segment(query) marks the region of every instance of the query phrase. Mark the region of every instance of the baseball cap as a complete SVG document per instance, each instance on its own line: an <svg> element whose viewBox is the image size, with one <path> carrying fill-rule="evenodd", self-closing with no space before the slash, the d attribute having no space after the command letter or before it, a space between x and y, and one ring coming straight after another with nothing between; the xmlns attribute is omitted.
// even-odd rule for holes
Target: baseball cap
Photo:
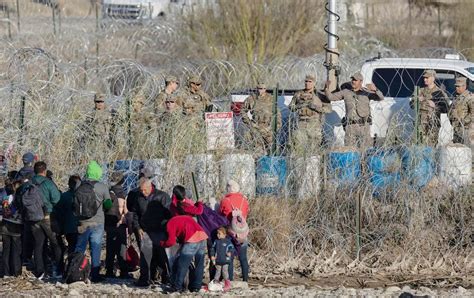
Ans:
<svg viewBox="0 0 474 298"><path fill-rule="evenodd" d="M354 73L351 77L351 79L354 79L359 81L363 81L363 75L359 72Z"/></svg>
<svg viewBox="0 0 474 298"><path fill-rule="evenodd" d="M427 69L429 70L425 70L423 74L423 77L436 77L436 73L435 70L431 69Z"/></svg>
<svg viewBox="0 0 474 298"><path fill-rule="evenodd" d="M201 78L198 76L191 76L188 81L189 81L189 83L201 84L202 82Z"/></svg>
<svg viewBox="0 0 474 298"><path fill-rule="evenodd" d="M258 82L256 87L262 89L266 89L266 87L265 83L262 82Z"/></svg>
<svg viewBox="0 0 474 298"><path fill-rule="evenodd" d="M105 100L105 95L103 94L95 94L94 98L94 102L104 102Z"/></svg>
<svg viewBox="0 0 474 298"><path fill-rule="evenodd" d="M22 157L22 160L24 164L28 164L34 162L35 157L33 153L29 152L25 153Z"/></svg>
<svg viewBox="0 0 474 298"><path fill-rule="evenodd" d="M178 82L178 79L174 76L170 75L165 77L165 82Z"/></svg>
<svg viewBox="0 0 474 298"><path fill-rule="evenodd" d="M456 77L455 86L463 86L467 85L467 79L464 77L458 77L457 79Z"/></svg>

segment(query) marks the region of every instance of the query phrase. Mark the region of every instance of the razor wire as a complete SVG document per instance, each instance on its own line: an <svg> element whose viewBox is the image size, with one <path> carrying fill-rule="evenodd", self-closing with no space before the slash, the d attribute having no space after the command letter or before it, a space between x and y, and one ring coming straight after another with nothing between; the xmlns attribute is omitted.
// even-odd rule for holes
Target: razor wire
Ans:
<svg viewBox="0 0 474 298"><path fill-rule="evenodd" d="M94 32L85 27L65 26L58 37L36 35L26 29L21 38L0 42L0 110L2 114L0 143L4 148L15 145L10 160L17 165L22 152L36 151L51 167L61 185L65 185L68 175L82 173L88 161L96 159L105 164L113 164L119 160L149 160L160 164L164 174L158 177L160 187L167 191L180 182L190 188L189 171L195 168L200 181L199 189L208 200L219 198L225 191L222 170L230 155L247 157L236 168L264 156L262 139L257 134L246 139L244 147L224 152L207 152L206 147L206 131L201 118L184 118L167 126L155 125L152 110L153 101L165 85L164 78L171 74L177 76L183 86L191 75L199 75L204 81L203 89L213 97L225 101L224 109L229 110L231 93L235 91L250 95L257 81L263 80L270 88L278 85L281 90L302 89L305 75L310 74L316 75L319 88L324 80L324 53L306 57L285 57L261 63L208 59L175 58L180 46L180 33L172 23L156 21L143 26L131 25L125 22L103 23L100 31ZM358 179L350 183L342 182L333 174L326 172L329 152L351 150L337 145L321 148L315 169L308 166L310 159L306 156L301 160L289 153L287 178L281 192L274 196L293 199L310 198L314 201L309 209L314 212L305 223L287 229L292 232L284 242L301 243L291 247L288 253L295 257L314 248L311 239L321 237L320 248L350 247L354 233L352 213L342 212L354 209L354 197L361 195L365 202L362 212L366 214L367 225L375 225L383 218L410 226L417 216L428 221L427 215L419 214L414 204L429 204L417 201L421 188L424 198L431 196L442 200L444 185L436 176L426 185L419 187L402 178L386 187L378 188L372 183L373 173L366 165L369 157L380 157L384 167L381 176L399 173L402 167L404 154L412 145L410 138L395 142L389 142L406 130L407 116L403 111L393 116L385 143L378 144L370 156L361 153L361 167ZM414 57L437 58L453 51L449 49L419 49L396 52L374 38L354 38L340 57L342 83L349 80L350 75L359 70L362 64L380 53L384 57ZM96 93L105 93L107 108L114 111L115 141L111 146L99 138L88 143L83 140L88 131L85 122L93 107L93 98ZM365 249L375 249L389 239L395 239L392 229L397 228L395 224L382 227L370 227L363 236ZM270 249L276 242L268 232L260 245ZM20 127L20 109L25 100L24 128ZM470 194L468 188L455 189L462 198ZM240 181L249 181L244 169L238 174ZM144 98L143 107L133 105L138 97ZM381 203L396 209L393 215L382 207ZM457 51L462 56L473 49ZM309 177L308 171L316 172L316 177ZM407 165L421 163L416 158ZM465 156L451 156L449 160L454 160ZM458 245L465 245L465 239L457 241ZM453 208L464 210L457 202ZM462 233L471 231L466 224ZM461 222L470 222L467 214ZM427 206L428 210L435 210L437 206ZM307 238L310 229L314 238ZM418 78L411 78L414 86ZM374 208L382 208L381 212L375 212ZM436 163L434 152L430 157ZM304 229L304 233L298 233L298 228ZM98 57L96 50L97 41L99 45ZM350 248L343 252L350 255ZM438 165L433 164L433 173ZM385 82L389 88L392 82Z"/></svg>

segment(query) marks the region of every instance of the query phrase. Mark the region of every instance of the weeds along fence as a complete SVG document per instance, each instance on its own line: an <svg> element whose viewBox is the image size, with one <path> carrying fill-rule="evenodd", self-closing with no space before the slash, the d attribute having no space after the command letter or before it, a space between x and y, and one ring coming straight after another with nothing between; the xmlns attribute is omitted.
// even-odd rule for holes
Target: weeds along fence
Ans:
<svg viewBox="0 0 474 298"><path fill-rule="evenodd" d="M204 89L217 99L225 99L221 109L228 110L231 91L238 90L245 92L253 88L257 80L264 79L269 86L279 85L281 89L301 89L305 74L316 74L321 82L324 76L323 53L308 58L286 57L257 64L222 60L179 58L181 44L179 32L173 24L157 21L144 26L115 22L95 32L92 18L77 19L77 26L64 22L62 35L34 34L34 24L25 23L19 36L0 42L0 105L1 121L0 143L8 155L11 169L18 168L22 153L32 150L47 162L60 186L65 186L69 174L83 173L87 162L92 159L111 165L124 160L144 160L156 169L158 185L168 191L175 183L182 183L191 190L190 171L196 171L199 191L209 200L217 200L225 193L225 178L237 179L251 199L251 260L257 273L270 270L275 273L295 271L314 276L330 273L363 273L396 272L401 275L426 273L459 277L467 276L473 272L473 204L471 188L455 184L466 180L468 154L464 147L450 146L442 150L414 147L410 138L396 139L406 129L405 120L394 116L390 122L390 134L373 149L363 152L333 143L310 154L302 147L300 156L286 150L287 155L278 157L282 166L264 166L263 140L257 135L245 136L242 147L232 150L207 152L205 128L201 118L188 118L165 125L155 125L156 115L150 114L153 99L164 86L164 77L169 74L177 75L182 83L192 74L200 75L204 81ZM448 50L442 49L429 50L424 53L396 53L372 38L348 38L349 47L341 56L342 82L366 60L382 52L385 57L414 56L437 57ZM108 108L115 109L113 146L101 138L89 140L86 119L93 107L93 95L97 92L105 93ZM137 166L129 165L127 169L136 174ZM144 106L137 105L138 98L144 99ZM347 162L342 161L344 156L352 156ZM450 180L454 175L460 179Z"/></svg>

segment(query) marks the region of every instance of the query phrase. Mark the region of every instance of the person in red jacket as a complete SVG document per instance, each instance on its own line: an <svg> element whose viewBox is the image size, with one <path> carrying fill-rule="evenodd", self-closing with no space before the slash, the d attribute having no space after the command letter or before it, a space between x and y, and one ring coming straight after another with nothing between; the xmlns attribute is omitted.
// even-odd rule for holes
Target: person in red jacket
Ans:
<svg viewBox="0 0 474 298"><path fill-rule="evenodd" d="M180 185L176 185L173 189L173 194L171 203L170 208L171 216L184 215L197 216L203 214L203 203L201 198L195 203L190 199L186 197L186 191L184 187Z"/></svg>
<svg viewBox="0 0 474 298"><path fill-rule="evenodd" d="M248 215L249 209L248 201L246 197L240 192L240 187L238 183L232 179L227 182L227 194L221 199L220 205L219 212L223 215L227 217L230 223L232 220L232 210L236 209L240 209L242 215L246 220ZM243 281L248 282L249 267L247 254L248 246L248 241L245 241L238 247L237 252L241 267L242 271L242 277ZM231 261L229 265L229 276L230 280L233 280L233 261Z"/></svg>
<svg viewBox="0 0 474 298"><path fill-rule="evenodd" d="M238 183L233 180L229 180L227 184L227 193L222 199L220 203L219 212L223 215L228 218L229 222L232 220L232 211L235 207L242 211L242 215L246 220L249 211L249 207L247 199L240 191L240 187Z"/></svg>
<svg viewBox="0 0 474 298"><path fill-rule="evenodd" d="M188 289L192 292L198 292L201 290L204 271L204 259L206 247L206 241L208 237L202 228L191 216L183 215L179 215L171 218L167 223L166 228L168 235L168 240L159 242L162 247L172 247L177 243L182 244L180 254L176 262L176 270L173 271L172 283L173 291L181 292L183 289L184 280L188 272L189 266L194 258L194 270L190 273L191 278Z"/></svg>

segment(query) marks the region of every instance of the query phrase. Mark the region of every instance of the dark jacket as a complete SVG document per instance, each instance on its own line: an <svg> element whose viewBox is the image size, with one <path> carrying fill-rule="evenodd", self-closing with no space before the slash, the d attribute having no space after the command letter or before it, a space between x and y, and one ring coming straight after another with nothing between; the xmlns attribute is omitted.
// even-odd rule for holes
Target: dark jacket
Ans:
<svg viewBox="0 0 474 298"><path fill-rule="evenodd" d="M54 205L56 205L59 201L61 197L61 193L60 192L56 186L53 181L48 178L43 176L35 175L32 179L32 183L39 185L42 191L44 204L45 206L45 212L48 213L52 213Z"/></svg>
<svg viewBox="0 0 474 298"><path fill-rule="evenodd" d="M126 199L126 195L123 189L122 185L115 185L110 188L110 195L113 202L113 206L109 210L105 211L105 227L116 227L117 224L120 219L118 199Z"/></svg>
<svg viewBox="0 0 474 298"><path fill-rule="evenodd" d="M74 216L73 211L73 205L74 193L71 189L61 194L61 198L54 208L55 217L58 222L58 224L61 229L62 234L66 234L77 233L78 219Z"/></svg>
<svg viewBox="0 0 474 298"><path fill-rule="evenodd" d="M140 194L135 201L132 207L134 228L140 228L146 231L158 232L157 231L165 232L165 222L171 218L170 210L164 206L169 206L170 198L168 194L160 190L154 188L153 192L148 197L144 197L140 192Z"/></svg>
<svg viewBox="0 0 474 298"><path fill-rule="evenodd" d="M18 172L14 179L15 180L20 180L27 179L31 180L35 174L34 175L34 170L32 166L23 166Z"/></svg>
<svg viewBox="0 0 474 298"><path fill-rule="evenodd" d="M223 239L216 239L213 244L210 255L216 258L215 261L216 265L223 265L230 264L232 258L231 256L227 256L227 253L232 253L234 249L232 242L230 237L227 237Z"/></svg>

